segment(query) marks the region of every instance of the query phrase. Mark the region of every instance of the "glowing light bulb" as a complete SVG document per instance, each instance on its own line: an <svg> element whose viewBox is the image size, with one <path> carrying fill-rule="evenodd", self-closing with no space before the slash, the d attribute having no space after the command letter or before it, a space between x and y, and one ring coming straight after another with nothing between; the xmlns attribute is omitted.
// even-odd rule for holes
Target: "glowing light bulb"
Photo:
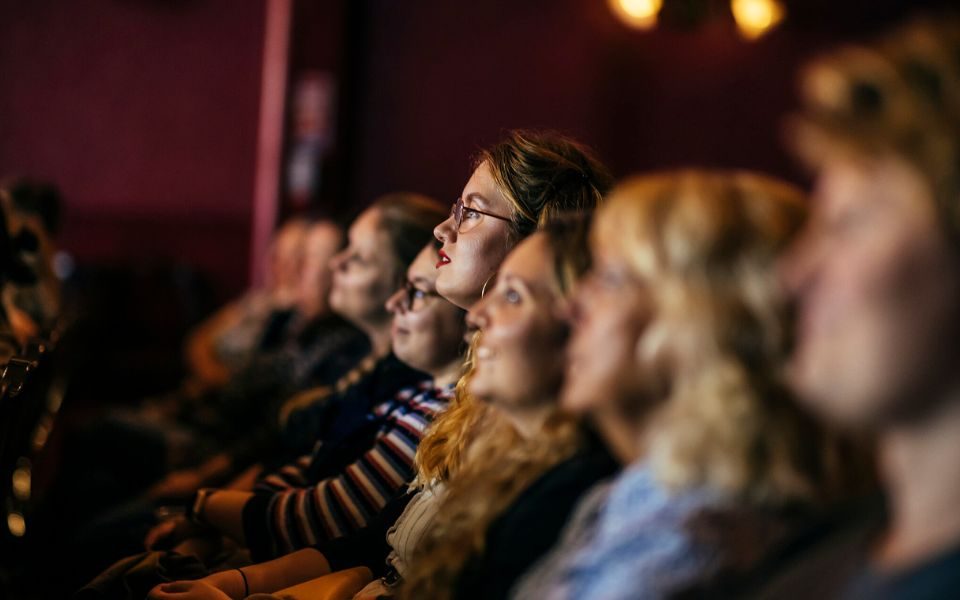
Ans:
<svg viewBox="0 0 960 600"><path fill-rule="evenodd" d="M25 466L16 469L12 475L12 488L14 495L18 500L25 501L29 500L31 493L31 472L29 467Z"/></svg>
<svg viewBox="0 0 960 600"><path fill-rule="evenodd" d="M624 23L630 27L638 29L651 29L656 25L658 14L662 7L663 0L608 0L614 14Z"/></svg>
<svg viewBox="0 0 960 600"><path fill-rule="evenodd" d="M739 30L746 39L756 39L781 22L785 15L784 6L777 0L731 0L731 10Z"/></svg>
<svg viewBox="0 0 960 600"><path fill-rule="evenodd" d="M9 532L15 537L24 537L26 530L26 525L25 520L22 514L15 512L10 512L7 517L7 524Z"/></svg>

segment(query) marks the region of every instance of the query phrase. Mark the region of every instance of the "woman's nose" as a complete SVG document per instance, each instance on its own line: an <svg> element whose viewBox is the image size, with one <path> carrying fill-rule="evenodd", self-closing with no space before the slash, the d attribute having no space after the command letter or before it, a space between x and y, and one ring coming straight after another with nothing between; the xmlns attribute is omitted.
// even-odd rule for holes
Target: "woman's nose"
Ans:
<svg viewBox="0 0 960 600"><path fill-rule="evenodd" d="M822 253L822 246L811 232L808 225L808 229L802 232L790 248L785 252L776 265L776 274L783 289L788 296L793 297L798 296L813 278L819 258Z"/></svg>
<svg viewBox="0 0 960 600"><path fill-rule="evenodd" d="M434 228L433 232L436 239L442 243L452 243L456 241L456 227L454 226L453 217L450 216Z"/></svg>
<svg viewBox="0 0 960 600"><path fill-rule="evenodd" d="M405 303L405 290L402 288L396 291L389 297L385 303L385 307L387 311L393 314L401 313L406 310Z"/></svg>
<svg viewBox="0 0 960 600"><path fill-rule="evenodd" d="M336 254L330 259L328 264L331 272L335 272L341 270L345 261L344 260L344 253L341 252Z"/></svg>

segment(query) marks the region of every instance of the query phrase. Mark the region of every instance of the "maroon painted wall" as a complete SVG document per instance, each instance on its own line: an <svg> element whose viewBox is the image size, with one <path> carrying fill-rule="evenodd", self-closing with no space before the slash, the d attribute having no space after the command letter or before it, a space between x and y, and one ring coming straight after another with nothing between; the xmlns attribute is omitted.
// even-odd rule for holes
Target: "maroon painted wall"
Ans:
<svg viewBox="0 0 960 600"><path fill-rule="evenodd" d="M921 0L790 0L786 24L755 43L741 40L730 17L719 14L706 25L691 29L661 27L651 33L629 30L613 17L606 0L486 0L474 2L367 0L363 34L352 42L363 55L356 134L360 145L354 164L354 202L368 203L375 195L399 188L417 189L450 201L458 195L469 172L469 156L481 146L496 140L505 128L546 127L564 130L594 146L618 176L641 170L681 166L737 167L760 169L801 181L803 177L782 145L781 125L794 103L796 68L814 53L854 36L869 34L923 4L938 4ZM712 3L715 13L729 4L719 0ZM682 6L683 0L666 0L669 6Z"/></svg>
<svg viewBox="0 0 960 600"><path fill-rule="evenodd" d="M466 3L434 2L401 3L383 0L371 3L360 136L365 143L357 164L358 201L395 188L415 188L451 200L459 193L468 173L469 157L480 146L496 140L504 129L519 127L548 127L565 131L594 146L617 174L675 165L742 166L789 173L789 163L780 148L777 123L792 99L795 64L807 53L803 39L777 32L754 44L740 40L730 23L720 22L692 32L658 31L650 33L630 31L615 20L604 1L562 0L516 2L505 0Z"/></svg>
<svg viewBox="0 0 960 600"><path fill-rule="evenodd" d="M67 205L62 243L82 261L136 264L167 260L192 264L213 276L223 292L234 292L246 282L264 19L262 0L86 0L82 2L0 0L0 175L25 174L52 179L62 187Z"/></svg>

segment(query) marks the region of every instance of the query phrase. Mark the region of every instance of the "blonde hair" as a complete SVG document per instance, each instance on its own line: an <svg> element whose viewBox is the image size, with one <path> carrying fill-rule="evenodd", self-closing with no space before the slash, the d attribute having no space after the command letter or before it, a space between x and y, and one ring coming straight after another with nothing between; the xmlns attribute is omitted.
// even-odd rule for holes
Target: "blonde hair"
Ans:
<svg viewBox="0 0 960 600"><path fill-rule="evenodd" d="M483 552L487 527L530 485L548 469L574 454L582 444L581 430L575 419L562 413L555 407L540 433L532 439L522 438L496 411L467 396L462 396L475 409L456 416L463 429L446 440L448 449L457 453L456 471L450 472L448 462L440 463L447 466L446 495L430 530L420 542L412 570L402 589L401 597L441 599L450 597L460 570L470 557ZM589 266L587 242L588 218L566 217L544 227L554 264L553 272L563 295L569 294L574 282ZM469 375L462 379L460 391L464 391Z"/></svg>
<svg viewBox="0 0 960 600"><path fill-rule="evenodd" d="M435 419L418 445L415 457L417 473L415 485L423 486L435 481L446 481L458 470L471 438L471 434L487 416L487 405L477 401L466 390L475 367L475 354L478 337L474 334L466 352L463 368L464 375L458 380L453 399L447 409Z"/></svg>
<svg viewBox="0 0 960 600"><path fill-rule="evenodd" d="M807 214L803 194L792 186L770 178L742 172L683 171L630 179L616 189L597 216L593 238L625 260L635 276L648 283L654 314L641 339L638 354L646 375L654 379L666 398L647 426L647 454L660 481L673 488L705 485L743 501L775 505L822 500L836 488L837 468L832 439L794 403L782 383L782 369L790 344L788 316L773 273L774 260L799 229Z"/></svg>
<svg viewBox="0 0 960 600"><path fill-rule="evenodd" d="M804 110L790 122L791 141L800 155L816 167L838 152L859 155L892 155L916 168L927 181L948 234L955 242L960 236L960 16L955 13L935 18L922 18L900 28L873 44L849 46L826 55L808 65L800 79Z"/></svg>

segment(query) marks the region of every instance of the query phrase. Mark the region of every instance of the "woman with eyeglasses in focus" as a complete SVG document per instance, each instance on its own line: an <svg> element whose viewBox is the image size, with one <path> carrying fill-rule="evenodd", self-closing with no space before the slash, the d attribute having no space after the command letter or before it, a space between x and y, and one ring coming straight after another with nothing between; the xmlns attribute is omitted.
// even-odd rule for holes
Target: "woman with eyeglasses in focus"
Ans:
<svg viewBox="0 0 960 600"><path fill-rule="evenodd" d="M478 154L472 175L451 210L450 216L435 229L435 235L443 244L437 266L437 291L458 306L469 307L476 303L490 287L503 259L517 244L539 228L563 215L589 213L599 202L613 179L589 149L568 138L552 132L512 131L503 140ZM496 416L488 413L488 404L473 400L466 386L475 361L470 351L451 407L434 422L417 450L418 478L405 513L390 530L390 552L386 564L367 564L380 577L357 595L358 600L393 595L402 584L414 560L414 552L424 534L430 531L439 506L446 493L446 482L453 478L466 460L469 447L479 448L474 439L498 430L507 436L503 442L516 438ZM469 452L474 456L482 455L483 451L475 449ZM348 560L340 564L345 567L357 562ZM332 557L338 550L326 549Z"/></svg>
<svg viewBox="0 0 960 600"><path fill-rule="evenodd" d="M552 132L512 131L505 139L480 153L471 176L453 207L449 218L436 228L435 235L443 244L438 270L437 290L455 304L468 308L480 300L484 291L489 288L502 261L517 244L535 231L565 215L589 213L600 203L613 178L589 149L566 137ZM413 553L421 537L431 530L433 519L446 492L446 486L469 461L468 456L477 457L483 454L477 439L495 431L503 432L505 443L518 439L509 427L504 427L499 415L490 411L488 404L474 399L467 388L475 363L472 348L452 406L431 427L418 449L418 485L423 488L414 499L414 515L420 516L417 535L406 538L405 548L391 562L384 577L370 586L359 599L374 598L377 594L392 595L401 586L414 560Z"/></svg>

